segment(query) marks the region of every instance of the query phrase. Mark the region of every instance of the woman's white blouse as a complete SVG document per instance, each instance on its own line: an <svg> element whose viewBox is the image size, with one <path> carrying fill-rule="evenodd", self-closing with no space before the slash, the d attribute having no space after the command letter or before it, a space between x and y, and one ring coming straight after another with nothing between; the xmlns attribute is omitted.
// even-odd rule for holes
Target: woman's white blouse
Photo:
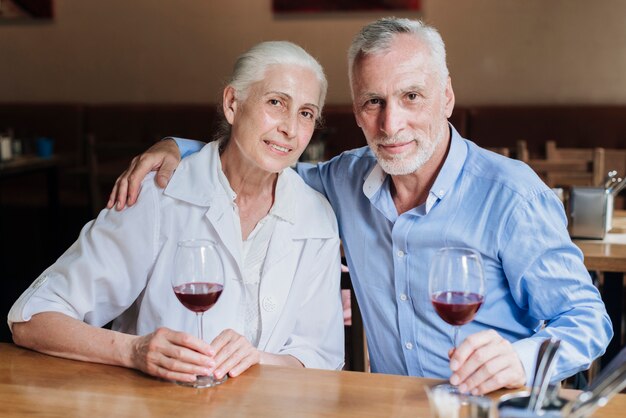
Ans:
<svg viewBox="0 0 626 418"><path fill-rule="evenodd" d="M240 224L231 195L222 187L223 175L216 143L209 143L200 152L183 160L164 191L155 186L153 174L143 182L140 197L134 206L123 211L105 210L83 228L77 241L21 295L9 312L8 323L27 321L36 313L50 311L60 312L96 326L102 326L113 320L113 329L143 336L161 326L196 334L196 316L177 300L170 283L176 246L179 241L191 239L213 239L223 251L226 280L223 293L217 303L204 314L204 336L209 342L227 327L243 335L246 329L244 266ZM288 168L281 173L277 187L290 204L284 206L276 218L261 270L258 297L260 321L257 348L270 353L294 355L307 367L337 369L343 366L343 328L339 280L340 276L339 243L335 216L326 199L306 185L294 171Z"/></svg>

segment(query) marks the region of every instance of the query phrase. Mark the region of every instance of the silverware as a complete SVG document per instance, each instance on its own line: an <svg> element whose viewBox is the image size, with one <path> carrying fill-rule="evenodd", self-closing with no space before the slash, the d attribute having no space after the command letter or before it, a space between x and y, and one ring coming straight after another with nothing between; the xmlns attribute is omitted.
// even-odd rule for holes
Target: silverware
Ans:
<svg viewBox="0 0 626 418"><path fill-rule="evenodd" d="M558 402L558 397L561 386L561 384L558 380L557 382L550 382L547 388L544 401L543 400L542 408L546 408L550 406L556 405Z"/></svg>
<svg viewBox="0 0 626 418"><path fill-rule="evenodd" d="M612 187L608 189L613 196L616 196L625 186L626 188L626 177L622 178L619 178Z"/></svg>
<svg viewBox="0 0 626 418"><path fill-rule="evenodd" d="M609 188L613 183L613 180L617 174L617 172L616 170L612 170L607 173L607 175L604 184L605 189Z"/></svg>
<svg viewBox="0 0 626 418"><path fill-rule="evenodd" d="M612 397L626 387L626 348L624 348L601 372L586 391L582 392L579 396L565 405L561 412L563 417L572 418L580 418L590 416L598 408L606 405Z"/></svg>
<svg viewBox="0 0 626 418"><path fill-rule="evenodd" d="M552 337L543 341L538 350L537 362L533 382L533 386L531 391L527 409L536 413L542 408L543 404L549 384L555 362L557 352L561 341L556 338Z"/></svg>

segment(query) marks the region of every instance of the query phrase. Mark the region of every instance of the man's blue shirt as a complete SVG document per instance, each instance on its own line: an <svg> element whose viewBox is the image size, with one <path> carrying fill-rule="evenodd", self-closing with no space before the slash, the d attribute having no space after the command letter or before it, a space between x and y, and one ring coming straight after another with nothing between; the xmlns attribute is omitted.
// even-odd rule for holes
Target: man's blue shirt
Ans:
<svg viewBox="0 0 626 418"><path fill-rule="evenodd" d="M561 379L589 367L593 359L603 353L612 335L611 324L599 294L583 264L581 251L569 239L563 206L556 196L524 163L492 153L463 138L451 126L451 141L448 154L424 204L399 215L393 203L390 186L391 177L384 173L367 147L345 152L329 161L315 165L298 163L297 170L307 183L327 197L336 213L350 274L364 321L372 371L384 373L445 378L450 376L448 352L452 345L453 327L441 320L433 309L428 291L428 265L435 251L444 246L470 247L480 252L484 263L486 283L486 299L472 322L461 327L459 341L476 332L492 329L512 342L523 364L530 384L538 346L544 338L554 336L562 340L555 378ZM178 141L182 154L197 147L194 143Z"/></svg>

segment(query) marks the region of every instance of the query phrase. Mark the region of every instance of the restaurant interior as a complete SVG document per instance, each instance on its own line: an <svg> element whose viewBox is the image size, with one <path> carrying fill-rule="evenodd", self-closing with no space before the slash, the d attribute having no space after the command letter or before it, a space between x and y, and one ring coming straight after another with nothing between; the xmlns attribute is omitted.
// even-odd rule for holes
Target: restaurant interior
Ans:
<svg viewBox="0 0 626 418"><path fill-rule="evenodd" d="M0 19L0 143L6 139L0 164L0 311L4 316L22 291L75 240L81 228L103 208L114 181L133 157L166 135L207 140L214 134L216 109L225 78L236 56L258 41L284 39L301 44L323 64L330 84L323 124L316 132L303 160L324 160L366 143L352 113L345 54L352 37L364 24L385 15L420 18L437 27L445 41L456 102L450 122L465 137L493 151L526 162L562 196L567 211L577 188L609 186L626 175L626 2L618 0L591 2L579 0L484 0L465 2L446 0L422 0L417 10L354 10L277 12L270 1L204 1L158 2L146 0L78 1L54 0L52 16L42 19ZM588 266L607 301L616 334L612 348L614 356L624 344L624 277L626 269L626 187L600 206L599 230L572 231L589 261ZM353 326L346 328L349 370L367 370L359 312L353 312ZM5 320L0 322L0 343L12 340ZM606 255L607 245L612 245L617 255ZM350 287L347 274L343 286Z"/></svg>

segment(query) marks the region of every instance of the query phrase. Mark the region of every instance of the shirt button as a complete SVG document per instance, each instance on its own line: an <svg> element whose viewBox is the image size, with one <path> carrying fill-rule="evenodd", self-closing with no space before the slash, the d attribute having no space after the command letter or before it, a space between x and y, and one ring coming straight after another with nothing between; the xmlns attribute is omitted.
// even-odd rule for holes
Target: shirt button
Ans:
<svg viewBox="0 0 626 418"><path fill-rule="evenodd" d="M406 349L411 350L412 350L413 346L414 345L410 342L406 342L405 345Z"/></svg>
<svg viewBox="0 0 626 418"><path fill-rule="evenodd" d="M397 255L398 257L402 258L405 254L402 250L398 250Z"/></svg>
<svg viewBox="0 0 626 418"><path fill-rule="evenodd" d="M266 297L264 297L261 304L263 309L268 312L272 312L276 309L277 305L273 298L270 296Z"/></svg>
<svg viewBox="0 0 626 418"><path fill-rule="evenodd" d="M400 293L400 298L402 301L406 301L407 299L407 295L403 293L401 295Z"/></svg>

